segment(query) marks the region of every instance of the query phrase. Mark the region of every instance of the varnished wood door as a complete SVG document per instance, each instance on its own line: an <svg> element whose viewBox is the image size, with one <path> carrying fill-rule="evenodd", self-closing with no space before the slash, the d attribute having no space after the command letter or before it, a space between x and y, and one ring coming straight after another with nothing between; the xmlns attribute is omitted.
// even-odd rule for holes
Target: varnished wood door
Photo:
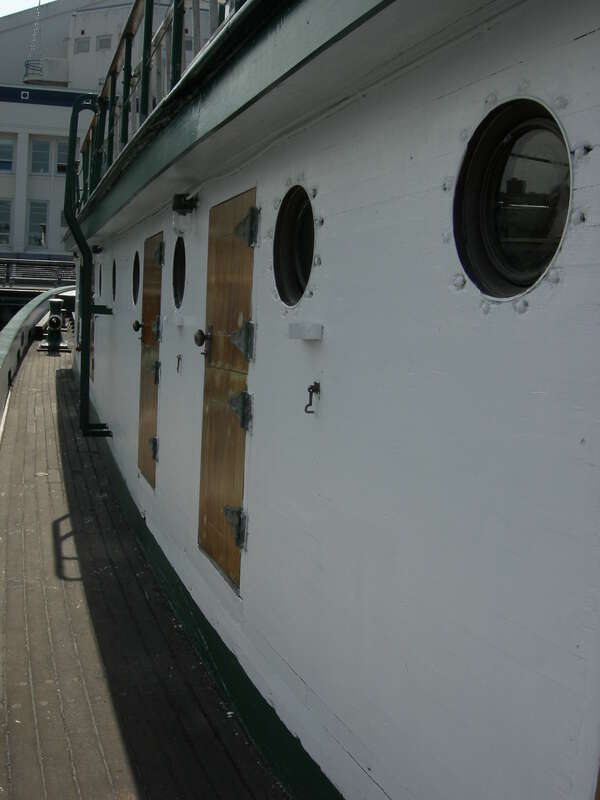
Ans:
<svg viewBox="0 0 600 800"><path fill-rule="evenodd" d="M249 214L254 207L256 193L254 189L210 209L209 229L205 331L211 333L205 364L199 517L199 545L227 577L235 587L239 587L241 554L225 516L224 507L241 508L243 503L245 440L246 433L229 404L230 398L246 390L248 365L240 350L231 343L229 336L250 319L253 255L247 236Z"/></svg>
<svg viewBox="0 0 600 800"><path fill-rule="evenodd" d="M155 488L156 468L156 452L153 447L153 440L157 441L158 380L160 375L159 348L162 269L160 259L163 235L160 233L147 239L144 246L141 345L138 458L138 467L151 486Z"/></svg>

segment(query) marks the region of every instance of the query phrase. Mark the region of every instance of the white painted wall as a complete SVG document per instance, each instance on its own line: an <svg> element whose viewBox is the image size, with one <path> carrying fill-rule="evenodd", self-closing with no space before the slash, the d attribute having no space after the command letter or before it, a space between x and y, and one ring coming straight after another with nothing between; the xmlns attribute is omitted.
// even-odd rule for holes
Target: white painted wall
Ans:
<svg viewBox="0 0 600 800"><path fill-rule="evenodd" d="M532 0L348 104L343 110L282 141L241 170L202 187L197 214L174 221L184 232L187 256L186 289L179 317L174 310L170 268L176 236L172 212L166 210L104 246L102 302L110 303L112 259L119 265L114 316L96 318L94 402L115 435L110 444L146 521L202 609L280 715L346 797L433 800L565 799L592 800L600 750L600 688L598 491L600 378L596 353L599 296L600 85L595 72L599 43L600 9L588 1ZM572 217L556 265L558 284L545 280L527 294L528 308L521 315L513 302L490 302L469 282L458 291L453 280L462 270L452 238L452 192L442 188L447 178L456 179L468 138L496 102L527 95L552 107L572 149L586 142L596 145L590 154L573 158ZM257 325L256 359L248 375L256 416L247 443L245 503L251 521L238 598L196 546L204 363L192 335L204 322L209 207L256 185L262 217L254 264L253 317ZM130 325L142 312L131 301L132 263L147 237L163 229L166 241L159 409L160 458L155 492L137 474L139 342ZM272 270L272 237L278 205L291 181L318 188L314 209L325 221L316 234L315 252L322 259L298 308L288 312L277 298ZM310 344L287 339L290 320L321 322L326 330L323 342ZM319 379L323 390L315 416L304 415L308 384ZM183 355L181 374L176 373L176 354Z"/></svg>

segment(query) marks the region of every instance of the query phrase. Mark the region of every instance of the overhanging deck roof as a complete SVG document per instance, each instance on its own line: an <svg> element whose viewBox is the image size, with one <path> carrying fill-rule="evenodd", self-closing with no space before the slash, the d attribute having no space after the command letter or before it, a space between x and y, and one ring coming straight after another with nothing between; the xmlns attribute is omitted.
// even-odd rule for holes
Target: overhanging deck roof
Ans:
<svg viewBox="0 0 600 800"><path fill-rule="evenodd" d="M167 204L174 193L189 191L210 178L231 171L284 133L355 97L362 89L416 61L424 55L456 39L523 0L436 0L428 5L426 14L418 4L393 0L249 0L200 53L176 87L159 104L109 169L78 217L87 238L116 233Z"/></svg>

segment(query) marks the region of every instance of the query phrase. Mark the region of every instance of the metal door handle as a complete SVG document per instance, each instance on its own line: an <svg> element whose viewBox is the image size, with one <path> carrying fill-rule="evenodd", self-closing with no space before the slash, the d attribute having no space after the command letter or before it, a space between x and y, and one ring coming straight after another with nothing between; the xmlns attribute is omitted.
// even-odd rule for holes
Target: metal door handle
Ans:
<svg viewBox="0 0 600 800"><path fill-rule="evenodd" d="M206 333L201 329L197 330L194 335L194 341L197 346L201 347L205 344L205 348L202 354L206 357L210 357L210 347L213 336L213 326L208 326Z"/></svg>
<svg viewBox="0 0 600 800"><path fill-rule="evenodd" d="M197 346L202 347L206 341L212 339L212 333L210 327L206 333L201 329L197 330L194 335L194 341Z"/></svg>
<svg viewBox="0 0 600 800"><path fill-rule="evenodd" d="M135 320L132 325L134 332L138 332L144 326L137 320Z"/></svg>

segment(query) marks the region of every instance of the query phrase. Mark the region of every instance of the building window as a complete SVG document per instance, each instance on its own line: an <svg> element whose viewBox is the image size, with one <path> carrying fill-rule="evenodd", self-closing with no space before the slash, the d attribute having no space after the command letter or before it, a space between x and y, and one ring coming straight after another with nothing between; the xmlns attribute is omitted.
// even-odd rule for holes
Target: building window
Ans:
<svg viewBox="0 0 600 800"><path fill-rule="evenodd" d="M0 141L0 172L13 172L13 143L9 141Z"/></svg>
<svg viewBox="0 0 600 800"><path fill-rule="evenodd" d="M46 201L30 201L29 208L29 231L28 242L30 246L47 247L47 209L48 205Z"/></svg>
<svg viewBox="0 0 600 800"><path fill-rule="evenodd" d="M8 245L10 241L11 205L11 200L0 200L0 245Z"/></svg>
<svg viewBox="0 0 600 800"><path fill-rule="evenodd" d="M458 181L454 205L454 229L458 253L466 273L482 292L495 297L513 297L533 286L545 273L559 248L567 222L571 188L569 152L562 133L552 115L541 104L528 100L508 102L494 110L477 129L469 144Z"/></svg>
<svg viewBox="0 0 600 800"><path fill-rule="evenodd" d="M96 37L96 51L107 50L111 50L111 43L112 39L111 35L101 35Z"/></svg>
<svg viewBox="0 0 600 800"><path fill-rule="evenodd" d="M77 37L74 42L74 53L85 53L89 52L90 48L90 37Z"/></svg>
<svg viewBox="0 0 600 800"><path fill-rule="evenodd" d="M66 173L67 165L68 147L68 143L60 140L57 144L57 157L56 170L57 174L62 174Z"/></svg>
<svg viewBox="0 0 600 800"><path fill-rule="evenodd" d="M50 149L50 141L33 139L31 149L31 172L34 174L49 174Z"/></svg>

